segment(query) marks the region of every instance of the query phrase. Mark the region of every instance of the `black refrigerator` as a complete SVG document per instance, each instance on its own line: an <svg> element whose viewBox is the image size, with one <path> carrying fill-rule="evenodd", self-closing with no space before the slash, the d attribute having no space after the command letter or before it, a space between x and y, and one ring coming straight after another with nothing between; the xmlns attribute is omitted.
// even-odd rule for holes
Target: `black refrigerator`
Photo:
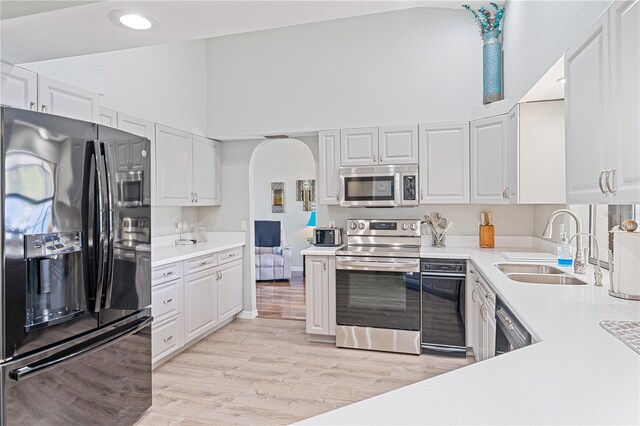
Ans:
<svg viewBox="0 0 640 426"><path fill-rule="evenodd" d="M0 417L3 425L69 424L133 424L151 404L151 263L149 190L151 147L148 139L102 125L31 111L1 107L1 222L0 344L1 392ZM146 232L129 233L127 226L133 221L146 227Z"/></svg>

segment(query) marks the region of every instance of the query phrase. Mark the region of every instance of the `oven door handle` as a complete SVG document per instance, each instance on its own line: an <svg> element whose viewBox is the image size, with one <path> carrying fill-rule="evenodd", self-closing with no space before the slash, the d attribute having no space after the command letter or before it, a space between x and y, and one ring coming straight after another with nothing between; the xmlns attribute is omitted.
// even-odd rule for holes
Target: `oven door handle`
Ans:
<svg viewBox="0 0 640 426"><path fill-rule="evenodd" d="M392 262L374 261L344 260L338 258L336 262L336 269L341 270L354 270L371 271L394 272L419 272L419 260L411 261Z"/></svg>

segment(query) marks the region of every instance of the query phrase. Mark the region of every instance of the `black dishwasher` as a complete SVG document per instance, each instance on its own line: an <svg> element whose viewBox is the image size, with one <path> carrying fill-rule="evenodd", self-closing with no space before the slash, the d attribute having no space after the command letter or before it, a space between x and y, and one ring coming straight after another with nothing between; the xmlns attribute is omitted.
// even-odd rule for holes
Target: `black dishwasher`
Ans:
<svg viewBox="0 0 640 426"><path fill-rule="evenodd" d="M421 285L422 289L421 304L422 319L421 336L421 343L422 353L432 353L451 356L466 357L465 322L465 298L466 264L465 260L437 259L421 259Z"/></svg>
<svg viewBox="0 0 640 426"><path fill-rule="evenodd" d="M495 352L497 356L511 351L519 349L532 344L532 337L525 327L507 307L501 299L497 297L495 314L496 320L496 345Z"/></svg>

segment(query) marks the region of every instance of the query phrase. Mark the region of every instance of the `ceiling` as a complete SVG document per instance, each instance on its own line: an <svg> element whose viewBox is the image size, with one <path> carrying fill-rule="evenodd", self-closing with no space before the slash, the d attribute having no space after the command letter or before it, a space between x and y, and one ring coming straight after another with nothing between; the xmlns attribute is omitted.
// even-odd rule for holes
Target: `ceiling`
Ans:
<svg viewBox="0 0 640 426"><path fill-rule="evenodd" d="M118 50L174 42L207 38L363 15L417 7L427 7L460 8L462 1L370 1L366 0L338 1L201 1L184 0L164 1L109 1L87 2L51 1L11 1L1 0L0 11L3 16L0 27L0 37L2 60L15 64ZM148 32L138 32L121 28L113 24L107 16L114 9L131 9L151 15L160 22L160 29Z"/></svg>
<svg viewBox="0 0 640 426"><path fill-rule="evenodd" d="M556 62L524 96L519 102L529 102L551 100L564 99L565 95L564 94L565 84L559 80L564 78L564 55Z"/></svg>

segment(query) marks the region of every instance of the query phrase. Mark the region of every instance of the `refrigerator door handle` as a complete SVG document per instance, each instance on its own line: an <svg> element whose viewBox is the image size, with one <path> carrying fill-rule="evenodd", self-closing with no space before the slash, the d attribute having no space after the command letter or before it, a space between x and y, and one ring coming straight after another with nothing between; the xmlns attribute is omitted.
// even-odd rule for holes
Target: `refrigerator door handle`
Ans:
<svg viewBox="0 0 640 426"><path fill-rule="evenodd" d="M16 381L24 380L51 369L69 361L77 359L103 349L108 346L121 340L139 331L151 323L154 318L146 316L132 323L112 331L103 336L91 339L81 344L35 362L16 369L9 372L9 378Z"/></svg>
<svg viewBox="0 0 640 426"><path fill-rule="evenodd" d="M109 160L108 150L104 142L101 142L105 168L106 190L106 195L108 207L107 221L108 225L107 266L105 273L105 299L104 308L107 309L111 307L113 283L114 255L113 247L115 235L114 234L114 216L115 212L113 188L111 176L110 159Z"/></svg>
<svg viewBox="0 0 640 426"><path fill-rule="evenodd" d="M105 223L104 210L104 206L105 202L104 197L103 179L105 174L104 164L101 160L101 145L99 141L93 141L93 147L95 162L95 168L97 187L97 204L98 220L96 225L98 228L98 238L99 240L97 245L98 259L97 275L96 300L94 312L99 312L101 308L105 273L105 255L108 248L108 242L105 237L104 227Z"/></svg>

